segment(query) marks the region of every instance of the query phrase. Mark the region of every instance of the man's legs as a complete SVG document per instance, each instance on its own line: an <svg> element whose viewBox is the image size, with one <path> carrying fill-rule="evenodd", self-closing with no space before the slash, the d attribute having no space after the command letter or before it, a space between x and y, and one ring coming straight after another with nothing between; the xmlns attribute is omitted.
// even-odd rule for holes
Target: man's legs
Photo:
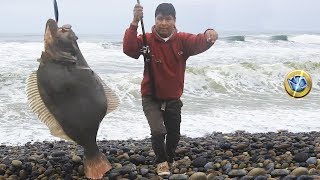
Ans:
<svg viewBox="0 0 320 180"><path fill-rule="evenodd" d="M164 123L167 131L166 142L166 150L168 157L168 162L171 163L173 162L175 155L175 151L177 147L178 143L180 139L180 133L181 113L181 107L183 106L181 100L173 100L167 102L165 111L164 116Z"/></svg>
<svg viewBox="0 0 320 180"><path fill-rule="evenodd" d="M151 133L151 137L152 147L154 151L156 156L156 160L155 162L156 164L161 163L167 161L167 156L165 148L165 144L164 140L165 140L166 129L164 125L163 116L163 111L160 110L161 102L154 100L150 97L142 97L142 104L144 113L148 121L150 127Z"/></svg>

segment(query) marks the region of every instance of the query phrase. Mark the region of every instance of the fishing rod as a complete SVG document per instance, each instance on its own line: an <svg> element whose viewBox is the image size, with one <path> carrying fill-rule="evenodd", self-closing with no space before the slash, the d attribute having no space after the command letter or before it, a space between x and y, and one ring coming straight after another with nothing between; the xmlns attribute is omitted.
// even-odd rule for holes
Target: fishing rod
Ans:
<svg viewBox="0 0 320 180"><path fill-rule="evenodd" d="M56 23L58 24L59 17L59 13L57 1L55 0L53 0L54 8L54 12ZM71 27L71 25L64 25L63 24L62 29L70 29Z"/></svg>
<svg viewBox="0 0 320 180"><path fill-rule="evenodd" d="M57 2L56 0L53 1L54 7L54 9L55 19L58 24L59 17L59 14Z"/></svg>
<svg viewBox="0 0 320 180"><path fill-rule="evenodd" d="M144 60L144 67L145 71L147 70L149 74L150 79L150 83L152 95L153 98L157 97L156 96L154 82L154 76L152 71L151 62L150 49L147 43L146 34L145 32L143 18L141 17L140 21L141 23L142 31L143 45L141 49L141 53L143 54ZM140 0L137 0L137 2L140 6Z"/></svg>
<svg viewBox="0 0 320 180"><path fill-rule="evenodd" d="M141 50L142 54L143 53L145 60L146 62L147 60L147 62L151 60L150 54L150 50L148 45L147 43L145 31L143 18L140 19L142 29L143 39L143 46ZM140 6L140 0L137 0L137 2Z"/></svg>

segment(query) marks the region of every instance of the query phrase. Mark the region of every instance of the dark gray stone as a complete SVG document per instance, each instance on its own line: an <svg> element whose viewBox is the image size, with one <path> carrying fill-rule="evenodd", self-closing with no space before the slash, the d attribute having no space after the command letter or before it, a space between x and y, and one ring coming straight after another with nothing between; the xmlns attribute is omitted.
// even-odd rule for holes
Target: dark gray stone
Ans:
<svg viewBox="0 0 320 180"><path fill-rule="evenodd" d="M231 149L231 144L229 143L222 143L218 146L222 149L225 150Z"/></svg>
<svg viewBox="0 0 320 180"><path fill-rule="evenodd" d="M226 173L230 172L232 167L231 163L226 163L228 164L225 164L222 168L225 173Z"/></svg>
<svg viewBox="0 0 320 180"><path fill-rule="evenodd" d="M170 176L169 179L170 180L187 180L188 178L188 176L184 174L174 174Z"/></svg>
<svg viewBox="0 0 320 180"><path fill-rule="evenodd" d="M267 173L271 173L274 169L275 165L274 163L269 163L266 167L266 169Z"/></svg>
<svg viewBox="0 0 320 180"><path fill-rule="evenodd" d="M241 176L240 180L254 180L254 177L253 176L249 176L247 175L242 177Z"/></svg>
<svg viewBox="0 0 320 180"><path fill-rule="evenodd" d="M66 152L64 151L56 151L58 152L54 152L50 155L53 157L61 157L66 155Z"/></svg>
<svg viewBox="0 0 320 180"><path fill-rule="evenodd" d="M208 162L207 158L201 157L197 157L199 158L194 159L192 163L193 166L196 167L204 167Z"/></svg>
<svg viewBox="0 0 320 180"><path fill-rule="evenodd" d="M288 175L286 176L281 180L296 180L296 176Z"/></svg>
<svg viewBox="0 0 320 180"><path fill-rule="evenodd" d="M267 176L263 176L262 175L255 177L254 180L267 180Z"/></svg>
<svg viewBox="0 0 320 180"><path fill-rule="evenodd" d="M290 171L289 173L289 170L285 169L276 169L271 172L271 176L276 177L281 176L285 176L289 175Z"/></svg>
<svg viewBox="0 0 320 180"><path fill-rule="evenodd" d="M245 176L247 173L247 171L243 169L233 169L227 174L231 177L238 177Z"/></svg>
<svg viewBox="0 0 320 180"><path fill-rule="evenodd" d="M130 162L131 162L136 165L145 164L146 160L146 157L139 155L132 155L130 158Z"/></svg>
<svg viewBox="0 0 320 180"><path fill-rule="evenodd" d="M308 153L297 153L294 157L294 159L295 161L300 163L301 162L306 162L306 160L310 157Z"/></svg>
<svg viewBox="0 0 320 180"><path fill-rule="evenodd" d="M120 173L123 174L129 174L131 172L136 171L136 166L133 164L129 164L127 165L126 165L121 168L120 169Z"/></svg>
<svg viewBox="0 0 320 180"><path fill-rule="evenodd" d="M149 169L143 168L141 168L140 173L141 171L141 175L143 175L143 176L147 174L149 171Z"/></svg>
<svg viewBox="0 0 320 180"><path fill-rule="evenodd" d="M306 175L302 175L298 177L297 180L314 180L315 178L311 176Z"/></svg>
<svg viewBox="0 0 320 180"><path fill-rule="evenodd" d="M117 149L113 148L112 147L109 151L109 154L112 155L116 155L118 151Z"/></svg>

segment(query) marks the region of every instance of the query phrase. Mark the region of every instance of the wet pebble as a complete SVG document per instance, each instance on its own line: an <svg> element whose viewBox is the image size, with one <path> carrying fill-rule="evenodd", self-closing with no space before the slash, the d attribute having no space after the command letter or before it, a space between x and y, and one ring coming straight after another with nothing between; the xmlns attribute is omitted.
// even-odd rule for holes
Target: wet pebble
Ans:
<svg viewBox="0 0 320 180"><path fill-rule="evenodd" d="M18 160L13 160L11 164L15 167L21 167L22 166L22 162Z"/></svg>
<svg viewBox="0 0 320 180"><path fill-rule="evenodd" d="M190 180L207 180L207 175L206 174L201 172L197 172L197 173L192 174L189 179Z"/></svg>
<svg viewBox="0 0 320 180"><path fill-rule="evenodd" d="M317 158L315 157L311 157L307 159L306 162L306 163L310 165L311 164L317 164Z"/></svg>
<svg viewBox="0 0 320 180"><path fill-rule="evenodd" d="M194 161L193 159L192 165L196 167L204 167L207 163L208 162L207 158L201 157L196 158Z"/></svg>
<svg viewBox="0 0 320 180"><path fill-rule="evenodd" d="M303 167L299 167L295 169L291 172L291 175L295 176L308 175L309 173L308 169Z"/></svg>
<svg viewBox="0 0 320 180"><path fill-rule="evenodd" d="M247 173L247 171L243 169L233 169L227 174L231 177L238 177L245 176Z"/></svg>
<svg viewBox="0 0 320 180"><path fill-rule="evenodd" d="M184 174L174 174L170 176L169 179L170 180L187 180L188 178L188 176Z"/></svg>
<svg viewBox="0 0 320 180"><path fill-rule="evenodd" d="M76 163L76 164L81 162L82 160L80 156L74 155L72 157L72 162Z"/></svg>
<svg viewBox="0 0 320 180"><path fill-rule="evenodd" d="M290 175L288 174L290 173L289 170L285 169L276 169L272 171L271 174L273 177L284 176Z"/></svg>
<svg viewBox="0 0 320 180"><path fill-rule="evenodd" d="M266 175L266 172L264 168L255 168L251 170L248 174L248 176L253 176L254 177L262 175Z"/></svg>
<svg viewBox="0 0 320 180"><path fill-rule="evenodd" d="M54 152L50 155L53 157L61 157L66 155L66 152L64 151L56 151L58 152Z"/></svg>
<svg viewBox="0 0 320 180"><path fill-rule="evenodd" d="M294 156L294 160L297 162L306 162L309 157L309 154L307 153L298 153Z"/></svg>

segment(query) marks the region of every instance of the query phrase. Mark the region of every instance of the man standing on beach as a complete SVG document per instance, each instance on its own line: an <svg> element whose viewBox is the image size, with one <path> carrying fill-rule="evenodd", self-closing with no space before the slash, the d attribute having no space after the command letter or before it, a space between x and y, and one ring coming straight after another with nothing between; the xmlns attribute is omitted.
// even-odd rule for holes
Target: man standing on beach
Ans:
<svg viewBox="0 0 320 180"><path fill-rule="evenodd" d="M150 56L151 60L145 64L143 79L141 85L142 102L143 110L150 127L152 147L156 155L157 172L160 176L170 174L168 162L173 163L176 148L180 139L181 109L182 105L180 98L182 94L184 86L184 78L186 61L189 57L203 52L210 48L218 38L216 31L212 29L208 29L204 32L196 35L182 32L178 32L175 25L176 21L176 14L174 6L170 3L160 3L156 9L155 14L155 24L152 29L152 33L146 33L146 39L150 49ZM141 54L141 50L143 46L143 39L142 35L137 36L137 31L138 25L143 15L143 7L137 3L134 8L134 16L129 28L125 31L123 46L123 50L125 54L133 58L138 59Z"/></svg>

